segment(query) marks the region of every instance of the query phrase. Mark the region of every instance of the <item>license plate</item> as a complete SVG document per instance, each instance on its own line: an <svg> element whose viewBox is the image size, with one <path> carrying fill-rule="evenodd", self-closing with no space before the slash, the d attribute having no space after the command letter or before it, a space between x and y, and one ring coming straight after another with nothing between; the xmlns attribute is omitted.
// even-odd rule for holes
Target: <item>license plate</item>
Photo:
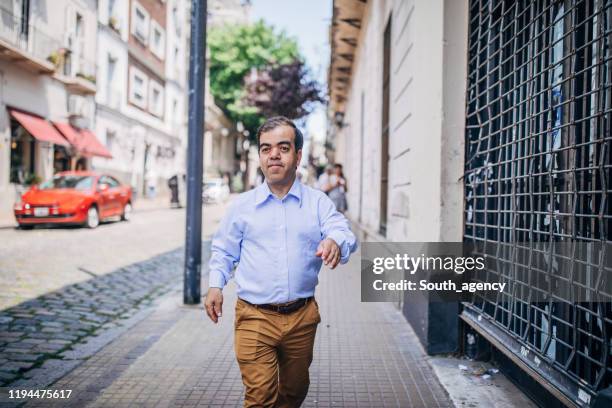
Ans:
<svg viewBox="0 0 612 408"><path fill-rule="evenodd" d="M38 208L34 208L34 215L38 217L44 217L49 215L49 208L45 207L42 207Z"/></svg>

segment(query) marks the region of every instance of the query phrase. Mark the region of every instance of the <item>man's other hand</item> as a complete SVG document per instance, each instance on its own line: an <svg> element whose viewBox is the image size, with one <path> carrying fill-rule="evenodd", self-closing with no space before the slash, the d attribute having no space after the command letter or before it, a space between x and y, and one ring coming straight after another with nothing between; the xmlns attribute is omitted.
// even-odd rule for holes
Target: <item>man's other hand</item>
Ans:
<svg viewBox="0 0 612 408"><path fill-rule="evenodd" d="M222 314L222 310L223 298L222 291L220 288L212 287L208 290L205 300L205 306L206 312L209 318L215 323L217 323Z"/></svg>
<svg viewBox="0 0 612 408"><path fill-rule="evenodd" d="M328 266L332 269L336 267L340 260L340 249L336 242L329 238L327 238L320 242L320 243L315 254L315 256L319 257L323 260L324 264Z"/></svg>

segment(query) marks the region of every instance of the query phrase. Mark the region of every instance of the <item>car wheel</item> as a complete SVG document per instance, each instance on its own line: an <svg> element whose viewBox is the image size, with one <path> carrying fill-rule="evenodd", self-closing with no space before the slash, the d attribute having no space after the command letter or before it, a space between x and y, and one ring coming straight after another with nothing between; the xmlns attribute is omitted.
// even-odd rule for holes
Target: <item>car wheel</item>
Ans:
<svg viewBox="0 0 612 408"><path fill-rule="evenodd" d="M127 202L123 209L123 212L121 218L124 221L129 221L131 218L132 210L133 210L132 206L130 202Z"/></svg>
<svg viewBox="0 0 612 408"><path fill-rule="evenodd" d="M96 228L99 224L100 220L99 219L99 214L97 209L95 206L91 206L88 210L87 213L86 226L91 229L92 229Z"/></svg>

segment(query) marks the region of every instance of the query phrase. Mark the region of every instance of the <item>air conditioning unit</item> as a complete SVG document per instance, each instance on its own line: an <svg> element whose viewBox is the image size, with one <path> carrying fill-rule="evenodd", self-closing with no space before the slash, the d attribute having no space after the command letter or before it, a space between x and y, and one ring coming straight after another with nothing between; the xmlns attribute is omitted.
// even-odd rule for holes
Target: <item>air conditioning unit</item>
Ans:
<svg viewBox="0 0 612 408"><path fill-rule="evenodd" d="M68 117L81 117L85 116L86 112L86 99L79 95L69 95L68 100Z"/></svg>

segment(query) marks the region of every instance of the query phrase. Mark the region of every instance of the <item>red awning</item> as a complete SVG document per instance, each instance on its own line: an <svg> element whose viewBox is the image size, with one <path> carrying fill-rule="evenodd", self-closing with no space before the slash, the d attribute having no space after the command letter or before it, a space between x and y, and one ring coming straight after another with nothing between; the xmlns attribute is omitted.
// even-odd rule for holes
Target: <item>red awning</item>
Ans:
<svg viewBox="0 0 612 408"><path fill-rule="evenodd" d="M8 110L9 114L23 126L32 136L41 141L42 141L65 146L69 146L68 141L48 122L42 118L31 114L9 108Z"/></svg>
<svg viewBox="0 0 612 408"><path fill-rule="evenodd" d="M100 143L96 137L91 131L83 129L78 129L67 123L58 122L54 122L54 124L76 150L81 154L85 156L96 156L108 158L112 158L113 157L106 147Z"/></svg>

